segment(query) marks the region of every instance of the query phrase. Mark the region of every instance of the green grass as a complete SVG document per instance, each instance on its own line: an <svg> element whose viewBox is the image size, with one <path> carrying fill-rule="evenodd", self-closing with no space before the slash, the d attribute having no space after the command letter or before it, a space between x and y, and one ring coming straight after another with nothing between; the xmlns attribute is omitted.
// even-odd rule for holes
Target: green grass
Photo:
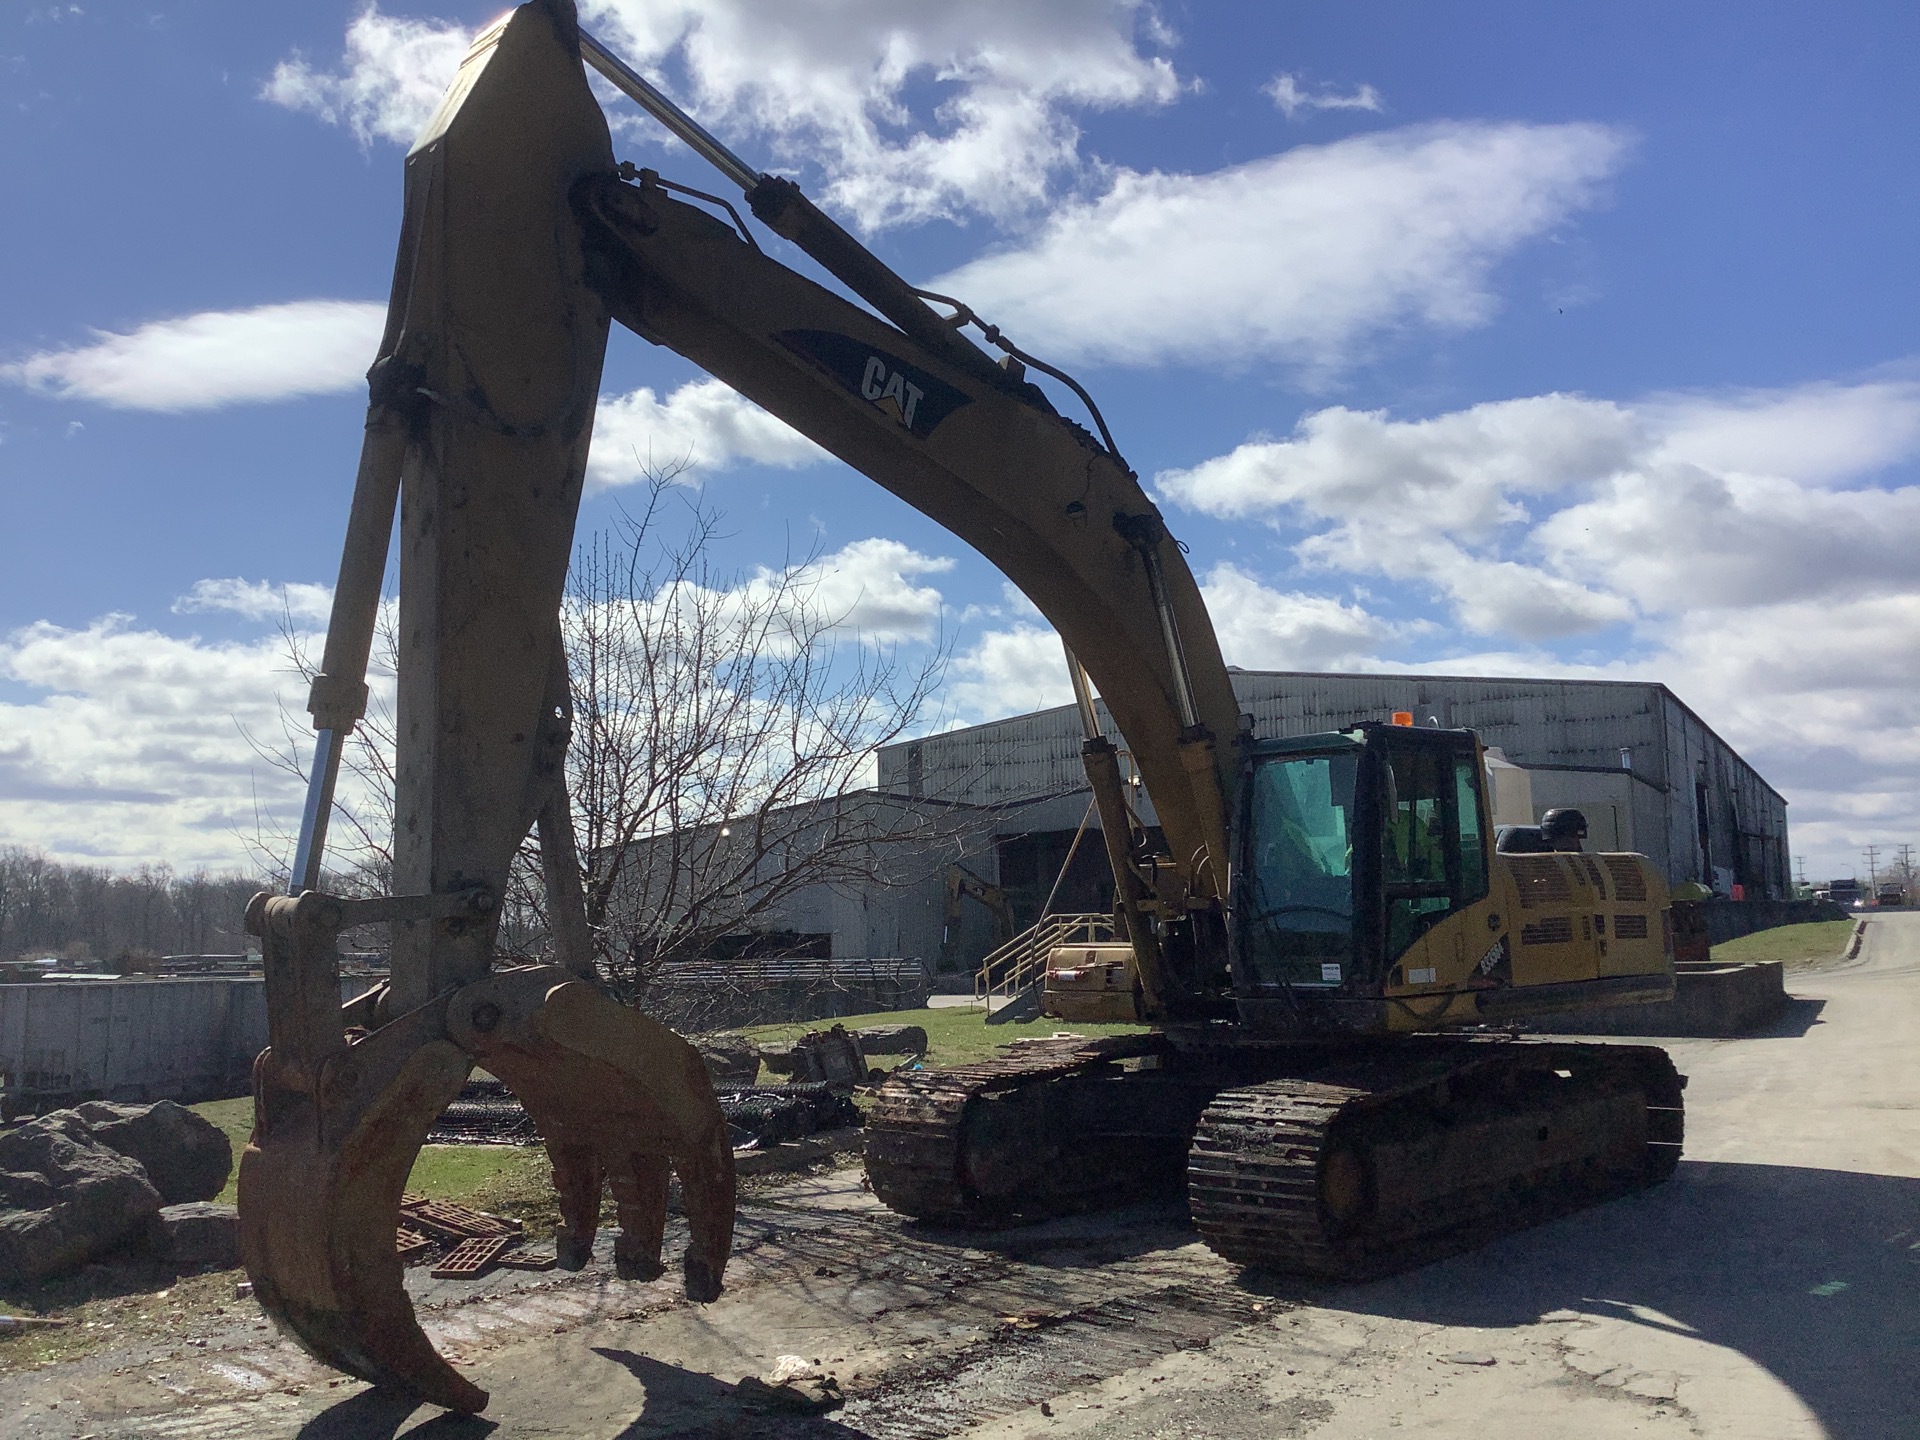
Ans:
<svg viewBox="0 0 1920 1440"><path fill-rule="evenodd" d="M754 1027L743 1032L752 1041L790 1041L811 1030L823 1030L838 1022L850 1029L891 1024L919 1025L928 1032L929 1050L924 1063L935 1067L970 1063L990 1057L1003 1046L1020 1038L1043 1037L1059 1032L1090 1036L1132 1033L1146 1028L1140 1025L1070 1023L1048 1018L988 1026L984 1011L958 1006L871 1014L816 1021Z"/></svg>
<svg viewBox="0 0 1920 1440"><path fill-rule="evenodd" d="M544 1150L502 1146L430 1145L422 1148L406 1187L435 1198L488 1207L480 1202L517 1196L523 1187L524 1172L536 1171L540 1186L547 1185ZM252 1101L249 1097L201 1103L190 1107L226 1132L234 1145L235 1171L217 1200L223 1203L235 1203L239 1154L247 1143L252 1127Z"/></svg>
<svg viewBox="0 0 1920 1440"><path fill-rule="evenodd" d="M206 1102L188 1107L223 1130L232 1144L234 1168L228 1179L226 1187L216 1199L220 1203L235 1204L239 1157L248 1142L253 1122L253 1102L250 1095L237 1098Z"/></svg>
<svg viewBox="0 0 1920 1440"><path fill-rule="evenodd" d="M1714 946L1711 952L1712 960L1728 962L1781 961L1790 966L1836 958L1844 948L1855 922L1848 919L1794 924L1761 931Z"/></svg>

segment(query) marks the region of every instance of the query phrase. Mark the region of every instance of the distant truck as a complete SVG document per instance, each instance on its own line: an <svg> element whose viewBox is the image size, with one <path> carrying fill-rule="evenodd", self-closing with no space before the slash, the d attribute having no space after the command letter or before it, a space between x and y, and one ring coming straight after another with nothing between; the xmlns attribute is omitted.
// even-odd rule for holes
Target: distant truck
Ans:
<svg viewBox="0 0 1920 1440"><path fill-rule="evenodd" d="M1898 884L1881 885L1876 892L1876 904L1881 908L1906 906L1907 900L1904 888Z"/></svg>
<svg viewBox="0 0 1920 1440"><path fill-rule="evenodd" d="M1860 882L1856 879L1849 878L1832 880L1827 887L1827 896L1833 903L1848 908L1856 908L1864 905L1865 899Z"/></svg>

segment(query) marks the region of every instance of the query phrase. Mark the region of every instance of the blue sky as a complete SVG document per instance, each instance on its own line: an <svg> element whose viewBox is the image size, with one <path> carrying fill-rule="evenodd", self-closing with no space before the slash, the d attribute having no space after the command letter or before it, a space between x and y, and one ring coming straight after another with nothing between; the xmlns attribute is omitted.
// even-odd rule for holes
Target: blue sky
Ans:
<svg viewBox="0 0 1920 1440"><path fill-rule="evenodd" d="M909 278L962 294L1028 348L1069 365L1097 395L1207 586L1229 661L1255 667L1635 676L1665 681L1789 795L1794 848L1814 877L1855 870L1862 845L1920 841L1920 561L1910 540L1920 516L1920 312L1914 8L1889 4L1130 3L1126 0L786 0L590 0L585 20L756 164L787 170ZM402 153L489 4L23 3L0 12L0 263L9 277L0 335L0 841L113 863L238 864L256 809L285 810L294 797L244 742L293 700L273 623L284 602L311 627L337 563L369 361L393 253ZM977 720L1064 698L1057 648L984 563L933 526L664 353L615 336L584 530L615 515L638 447L693 456L689 477L729 516L726 562L744 572L818 550L855 627L912 649L942 634L955 646L944 715ZM616 150L705 189L716 177L617 103Z"/></svg>

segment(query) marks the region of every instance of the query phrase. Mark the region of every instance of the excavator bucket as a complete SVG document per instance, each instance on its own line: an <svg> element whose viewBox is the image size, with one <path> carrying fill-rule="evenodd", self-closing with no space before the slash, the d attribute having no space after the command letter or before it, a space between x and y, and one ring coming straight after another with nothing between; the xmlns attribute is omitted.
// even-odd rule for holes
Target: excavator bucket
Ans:
<svg viewBox="0 0 1920 1440"><path fill-rule="evenodd" d="M691 1299L718 1295L731 1243L734 1175L726 1127L697 1053L682 1038L606 997L596 986L563 783L572 710L558 619L609 322L594 288L567 195L580 179L614 172L607 124L585 81L573 0L532 0L480 34L407 164L406 207L386 334L372 371L367 431L325 654L310 700L319 740L290 896L256 896L248 925L263 941L271 1044L255 1065L255 1132L240 1161L239 1196L242 1253L261 1305L310 1353L345 1372L461 1412L479 1411L489 1398L437 1353L415 1319L395 1246L402 1192L429 1127L479 1062L518 1093L547 1144L561 1201L563 1259L588 1261L604 1185L612 1186L622 1229L614 1253L623 1276L659 1274L670 1173L678 1172L691 1231L684 1276ZM393 897L351 900L322 893L319 864L343 740L364 712L366 664L397 503L402 531ZM494 969L494 939L514 857L537 821L558 965ZM342 1009L336 949L343 928L392 925L390 984Z"/></svg>

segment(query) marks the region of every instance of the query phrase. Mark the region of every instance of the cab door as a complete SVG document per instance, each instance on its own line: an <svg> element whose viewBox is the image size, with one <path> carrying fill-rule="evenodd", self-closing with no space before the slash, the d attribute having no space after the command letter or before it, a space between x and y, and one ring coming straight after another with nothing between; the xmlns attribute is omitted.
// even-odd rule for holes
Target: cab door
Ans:
<svg viewBox="0 0 1920 1440"><path fill-rule="evenodd" d="M1466 925L1445 923L1489 895L1484 797L1478 752L1468 734L1409 731L1384 735L1381 798L1384 809L1380 867L1384 913L1384 949L1391 983L1420 985L1456 983L1468 963Z"/></svg>

